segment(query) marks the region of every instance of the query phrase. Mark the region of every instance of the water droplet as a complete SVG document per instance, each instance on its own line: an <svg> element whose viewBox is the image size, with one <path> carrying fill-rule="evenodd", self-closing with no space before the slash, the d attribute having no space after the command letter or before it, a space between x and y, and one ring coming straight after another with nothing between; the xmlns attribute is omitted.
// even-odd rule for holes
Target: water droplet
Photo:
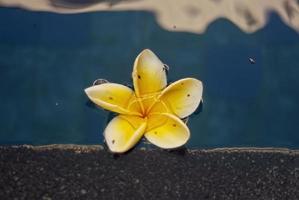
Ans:
<svg viewBox="0 0 299 200"><path fill-rule="evenodd" d="M164 71L166 71L166 74L168 72L170 68L167 64L162 64L164 65L163 70Z"/></svg>
<svg viewBox="0 0 299 200"><path fill-rule="evenodd" d="M105 83L109 83L110 82L105 79L98 79L94 81L93 84L94 85L100 85Z"/></svg>

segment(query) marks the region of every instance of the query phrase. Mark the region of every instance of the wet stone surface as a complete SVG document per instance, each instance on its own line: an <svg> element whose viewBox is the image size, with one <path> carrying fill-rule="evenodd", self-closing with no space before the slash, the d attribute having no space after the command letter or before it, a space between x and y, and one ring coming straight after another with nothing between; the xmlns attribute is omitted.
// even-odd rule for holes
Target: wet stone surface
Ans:
<svg viewBox="0 0 299 200"><path fill-rule="evenodd" d="M184 151L142 150L136 149L124 155L114 156L99 146L50 145L41 147L23 146L14 146L0 147L0 199L41 199L45 200L56 199L240 199L244 200L261 199L270 200L299 199L299 152L286 149L224 149Z"/></svg>

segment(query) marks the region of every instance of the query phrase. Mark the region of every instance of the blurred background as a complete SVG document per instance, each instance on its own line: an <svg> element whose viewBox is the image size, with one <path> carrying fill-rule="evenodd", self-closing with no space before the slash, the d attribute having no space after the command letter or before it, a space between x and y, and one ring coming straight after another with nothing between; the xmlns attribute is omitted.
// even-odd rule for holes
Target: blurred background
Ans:
<svg viewBox="0 0 299 200"><path fill-rule="evenodd" d="M192 0L188 1L126 0L90 0L86 1L72 0L48 0L42 1L0 0L0 144L32 144L37 145L57 143L100 144L104 141L102 135L110 113L91 107L83 90L100 77L116 83L131 84L131 73L134 60L141 50L148 48L155 52L170 68L167 80L172 81L186 77L194 77L203 81L204 87L203 97L204 101L202 112L190 117L188 124L191 131L191 138L186 147L193 148L234 147L242 146L299 148L299 142L299 27L299 4L297 0L242 1L232 0Z"/></svg>

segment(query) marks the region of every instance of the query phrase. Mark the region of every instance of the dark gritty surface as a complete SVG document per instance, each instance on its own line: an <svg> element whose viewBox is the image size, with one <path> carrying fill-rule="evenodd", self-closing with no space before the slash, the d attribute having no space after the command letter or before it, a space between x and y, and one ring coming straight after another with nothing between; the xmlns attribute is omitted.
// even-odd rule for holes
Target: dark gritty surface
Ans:
<svg viewBox="0 0 299 200"><path fill-rule="evenodd" d="M0 147L0 199L218 199L240 199L244 200L263 199L270 200L275 199L280 200L287 199L294 200L299 199L299 152L286 149L254 149L253 148L175 151L171 152L160 150L142 150L136 149L124 155L114 156L99 146L54 145L40 147L24 146L14 146Z"/></svg>

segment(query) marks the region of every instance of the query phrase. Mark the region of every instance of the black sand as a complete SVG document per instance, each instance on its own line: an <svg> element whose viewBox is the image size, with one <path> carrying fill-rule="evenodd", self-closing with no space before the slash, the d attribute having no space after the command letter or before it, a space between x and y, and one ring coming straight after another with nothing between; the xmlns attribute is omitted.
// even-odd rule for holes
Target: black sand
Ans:
<svg viewBox="0 0 299 200"><path fill-rule="evenodd" d="M42 199L46 200L55 199L158 199L213 199L220 200L224 199L253 200L257 199L274 200L282 200L286 199L293 200L299 199L299 152L286 149L254 149L250 148L236 149L217 149L211 150L175 151L171 152L160 150L140 150L136 149L124 155L114 156L99 146L50 145L41 147L23 146L16 146L0 147L0 199Z"/></svg>

